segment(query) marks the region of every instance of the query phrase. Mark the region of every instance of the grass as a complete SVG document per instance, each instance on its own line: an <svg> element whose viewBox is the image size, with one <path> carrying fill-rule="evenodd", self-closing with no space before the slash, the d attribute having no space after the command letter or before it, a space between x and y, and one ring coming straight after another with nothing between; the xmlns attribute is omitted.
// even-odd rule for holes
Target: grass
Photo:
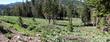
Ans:
<svg viewBox="0 0 110 42"><path fill-rule="evenodd" d="M23 19L23 23L29 25L29 27L28 28L24 28L20 26L19 27L18 17L12 16L0 16L0 20L3 21L3 25L8 28L14 29L19 32L25 35L31 36L35 36L36 34L40 34L40 36L43 42L47 42L45 41L50 42L48 41L55 42L65 42L63 41L68 42L79 42L84 40L88 42L106 42L110 40L110 35L109 37L110 34L108 33L104 33L99 30L95 27L85 26L80 26L84 24L82 23L81 19L77 18L73 18L73 31L72 33L68 27L68 21L64 20L56 20L57 25L48 25L48 21L44 19L36 18L36 22L33 21L32 18L28 18L24 17L21 19ZM73 35L70 37L67 37L69 38L65 40L64 38L66 38L64 37L69 35ZM72 38L76 37L79 39L68 39L71 38L72 37Z"/></svg>

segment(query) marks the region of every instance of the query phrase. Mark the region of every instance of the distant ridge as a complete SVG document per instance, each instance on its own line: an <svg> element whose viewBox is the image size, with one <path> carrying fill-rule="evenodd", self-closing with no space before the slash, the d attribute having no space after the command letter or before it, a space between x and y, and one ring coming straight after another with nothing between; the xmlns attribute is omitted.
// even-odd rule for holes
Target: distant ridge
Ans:
<svg viewBox="0 0 110 42"><path fill-rule="evenodd" d="M16 3L4 4L0 4L0 11L7 8L12 8L16 5L23 3L21 2L16 2Z"/></svg>
<svg viewBox="0 0 110 42"><path fill-rule="evenodd" d="M12 8L16 5L22 4L22 2L16 2L16 3L4 4L0 4L0 11L7 8ZM81 7L79 6L84 7L85 7L85 4L84 3L77 0L73 0L73 6L77 7ZM60 0L61 4L65 4L66 0Z"/></svg>

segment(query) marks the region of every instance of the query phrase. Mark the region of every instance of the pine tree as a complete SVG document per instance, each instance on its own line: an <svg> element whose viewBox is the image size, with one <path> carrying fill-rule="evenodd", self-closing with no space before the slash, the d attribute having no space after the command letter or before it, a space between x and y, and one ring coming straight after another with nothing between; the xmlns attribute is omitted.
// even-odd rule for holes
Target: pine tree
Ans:
<svg viewBox="0 0 110 42"><path fill-rule="evenodd" d="M72 11L74 10L73 5L73 4L72 0L67 0L66 3L66 10L69 21L69 27L71 32L73 30L72 19Z"/></svg>

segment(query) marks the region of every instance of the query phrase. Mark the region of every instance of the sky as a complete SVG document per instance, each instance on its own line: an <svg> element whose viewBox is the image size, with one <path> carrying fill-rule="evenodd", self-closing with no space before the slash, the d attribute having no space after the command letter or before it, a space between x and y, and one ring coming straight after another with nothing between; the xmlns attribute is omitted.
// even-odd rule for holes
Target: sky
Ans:
<svg viewBox="0 0 110 42"><path fill-rule="evenodd" d="M23 0L0 0L0 4L10 4L10 3L15 3L15 2L22 2ZM79 1L83 1L83 0L79 0ZM25 0L24 1L25 1Z"/></svg>
<svg viewBox="0 0 110 42"><path fill-rule="evenodd" d="M10 4L10 3L15 3L15 2L22 2L23 0L0 0L0 4ZM26 1L24 0L24 1Z"/></svg>

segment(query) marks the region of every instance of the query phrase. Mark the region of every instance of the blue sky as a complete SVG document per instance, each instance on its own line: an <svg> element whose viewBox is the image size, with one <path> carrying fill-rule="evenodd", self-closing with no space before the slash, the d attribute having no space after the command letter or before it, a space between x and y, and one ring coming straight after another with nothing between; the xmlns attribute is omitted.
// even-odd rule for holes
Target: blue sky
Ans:
<svg viewBox="0 0 110 42"><path fill-rule="evenodd" d="M22 2L23 0L0 0L0 4L9 4L9 3ZM26 1L24 0L24 1Z"/></svg>

